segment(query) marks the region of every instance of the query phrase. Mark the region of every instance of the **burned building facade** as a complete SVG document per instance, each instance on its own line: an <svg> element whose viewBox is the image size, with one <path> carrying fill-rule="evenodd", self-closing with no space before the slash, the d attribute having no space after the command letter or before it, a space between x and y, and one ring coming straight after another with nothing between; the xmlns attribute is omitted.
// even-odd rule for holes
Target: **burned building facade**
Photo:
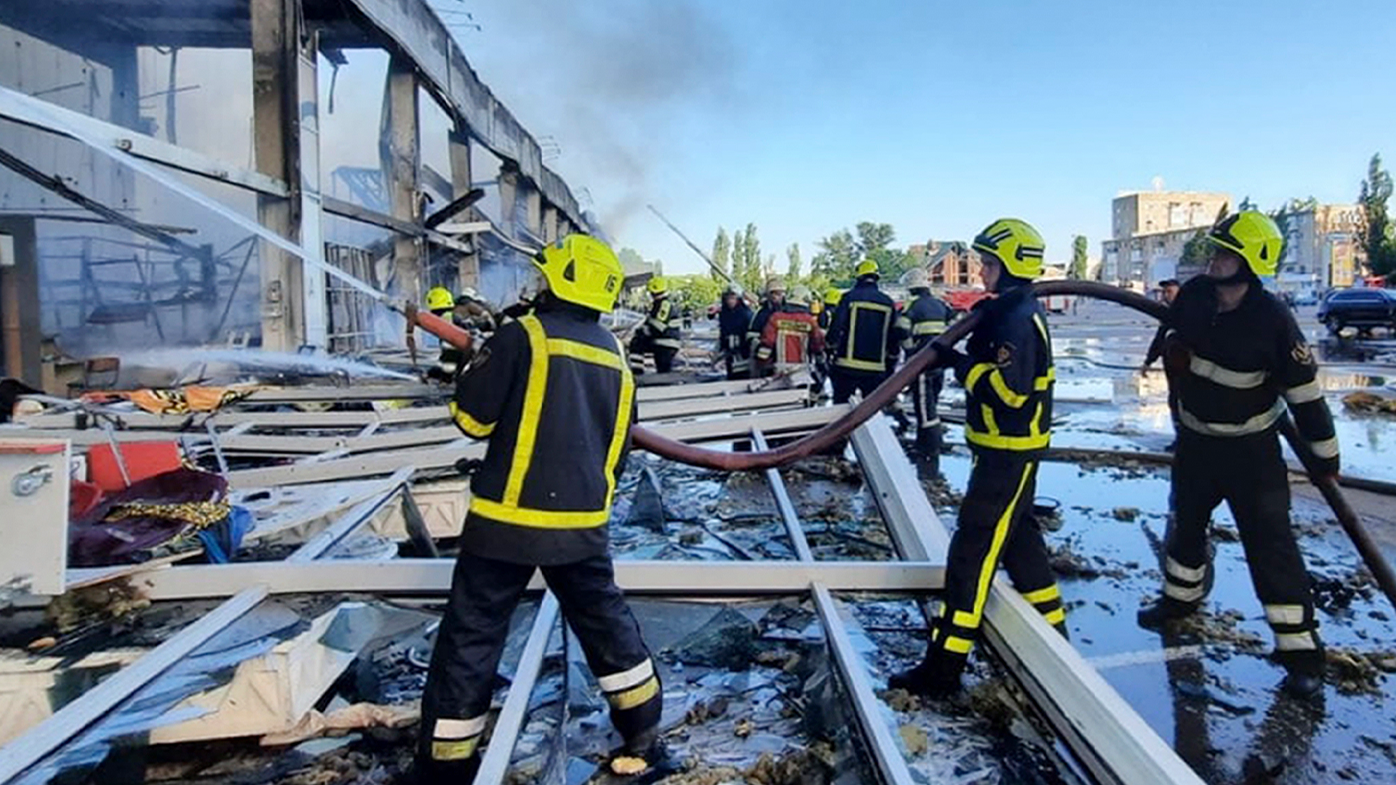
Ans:
<svg viewBox="0 0 1396 785"><path fill-rule="evenodd" d="M563 180L543 165L540 145L476 75L443 22L424 1L214 0L197 3L119 0L12 0L0 5L0 234L3 238L4 373L40 382L46 356L164 345L252 345L274 350L356 352L398 337L401 328L376 295L416 301L429 286L474 286L494 301L508 301L530 283L528 251L569 231L596 229Z"/></svg>

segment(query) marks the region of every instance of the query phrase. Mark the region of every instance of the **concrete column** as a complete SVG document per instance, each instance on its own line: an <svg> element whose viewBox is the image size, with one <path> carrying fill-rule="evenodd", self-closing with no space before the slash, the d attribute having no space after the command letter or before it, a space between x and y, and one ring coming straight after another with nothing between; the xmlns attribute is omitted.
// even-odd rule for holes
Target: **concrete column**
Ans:
<svg viewBox="0 0 1396 785"><path fill-rule="evenodd" d="M33 218L0 217L0 360L0 375L14 377L38 389L42 385L41 342L41 325L38 262ZM55 395L67 392L49 390Z"/></svg>
<svg viewBox="0 0 1396 785"><path fill-rule="evenodd" d="M550 205L543 207L542 228L542 239L547 243L553 243L561 236L560 231L559 212L557 208Z"/></svg>
<svg viewBox="0 0 1396 785"><path fill-rule="evenodd" d="M420 168L420 138L418 106L418 87L414 68L410 62L399 56L394 56L390 63L385 99L389 120L389 156L386 189L390 196L392 217L415 224L421 224L419 192ZM394 243L394 262L398 296L413 302L421 302L422 255L420 239L398 235Z"/></svg>
<svg viewBox="0 0 1396 785"><path fill-rule="evenodd" d="M517 210L517 196L519 185L519 176L517 170L507 164L500 169L498 180L501 205L501 214L502 228L511 239L517 239L518 232L516 228Z"/></svg>
<svg viewBox="0 0 1396 785"><path fill-rule="evenodd" d="M460 198L471 190L473 182L470 143L468 134L463 124L459 124L449 137L449 145L453 198ZM478 251L461 255L458 261L458 274L461 288L469 287L478 289L480 284L480 269ZM463 220L475 214L476 210L473 206L462 216ZM476 247L475 239L472 235L468 240L472 248Z"/></svg>
<svg viewBox="0 0 1396 785"><path fill-rule="evenodd" d="M535 238L544 239L542 200L541 193L530 184L525 187L526 228Z"/></svg>
<svg viewBox="0 0 1396 785"><path fill-rule="evenodd" d="M293 240L300 234L299 194L300 186L298 139L293 131L297 86L297 0L251 0L254 97L254 152L257 171L287 182L293 193L289 199L259 194L258 218L264 227ZM269 243L260 242L262 301L262 345L269 350L294 351L300 344L305 331L301 320L303 280L300 260Z"/></svg>
<svg viewBox="0 0 1396 785"><path fill-rule="evenodd" d="M298 137L300 184L300 239L303 248L317 260L324 260L324 244L322 226L322 193L318 115L318 40L313 36L299 49L297 61L298 95ZM312 264L302 263L302 289L300 301L304 331L302 342L312 346L328 349L328 298L326 273Z"/></svg>

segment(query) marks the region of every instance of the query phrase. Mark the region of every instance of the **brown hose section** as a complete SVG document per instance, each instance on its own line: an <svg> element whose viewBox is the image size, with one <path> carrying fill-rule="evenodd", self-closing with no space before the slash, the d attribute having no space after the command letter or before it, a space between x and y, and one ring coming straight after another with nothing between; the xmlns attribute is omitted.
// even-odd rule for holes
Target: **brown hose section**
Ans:
<svg viewBox="0 0 1396 785"><path fill-rule="evenodd" d="M739 453L708 449L666 438L638 425L631 430L634 445L671 460L702 467L727 471L751 471L784 466L827 449L846 437L862 423L892 402L898 394L937 360L940 346L951 346L967 336L979 322L981 313L973 312L956 322L933 342L908 358L903 366L849 412L804 438L771 450ZM1116 302L1161 319L1167 310L1164 305L1125 289L1097 282L1061 280L1035 283L1032 289L1038 298L1053 295L1079 295Z"/></svg>

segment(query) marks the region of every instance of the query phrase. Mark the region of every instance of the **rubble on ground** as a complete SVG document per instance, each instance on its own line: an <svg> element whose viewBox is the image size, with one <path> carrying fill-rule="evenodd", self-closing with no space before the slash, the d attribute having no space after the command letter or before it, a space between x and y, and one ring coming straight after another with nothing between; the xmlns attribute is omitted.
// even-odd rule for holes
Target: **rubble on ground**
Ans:
<svg viewBox="0 0 1396 785"><path fill-rule="evenodd" d="M1351 392L1342 398L1342 403L1347 410L1360 413L1371 414L1396 414L1396 397L1386 396L1364 390Z"/></svg>

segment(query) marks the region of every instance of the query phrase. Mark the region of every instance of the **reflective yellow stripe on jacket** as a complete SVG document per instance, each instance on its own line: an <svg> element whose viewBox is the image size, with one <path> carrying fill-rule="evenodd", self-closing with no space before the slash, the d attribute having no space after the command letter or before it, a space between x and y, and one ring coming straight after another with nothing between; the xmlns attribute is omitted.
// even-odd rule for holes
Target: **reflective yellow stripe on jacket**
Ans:
<svg viewBox="0 0 1396 785"><path fill-rule="evenodd" d="M618 338L615 353L568 339L548 338L540 321L532 315L520 319L528 337L531 355L518 434L502 499L493 500L477 495L472 496L469 510L492 520L524 526L559 529L591 528L603 525L608 521L615 488L615 469L623 449L634 399L633 375L623 361ZM532 465L542 409L547 395L549 362L555 357L563 357L609 368L622 375L615 427L609 445L604 468L607 490L604 508L597 510L545 510L521 506L520 499L524 482ZM453 412L458 424L466 431L465 414Z"/></svg>

